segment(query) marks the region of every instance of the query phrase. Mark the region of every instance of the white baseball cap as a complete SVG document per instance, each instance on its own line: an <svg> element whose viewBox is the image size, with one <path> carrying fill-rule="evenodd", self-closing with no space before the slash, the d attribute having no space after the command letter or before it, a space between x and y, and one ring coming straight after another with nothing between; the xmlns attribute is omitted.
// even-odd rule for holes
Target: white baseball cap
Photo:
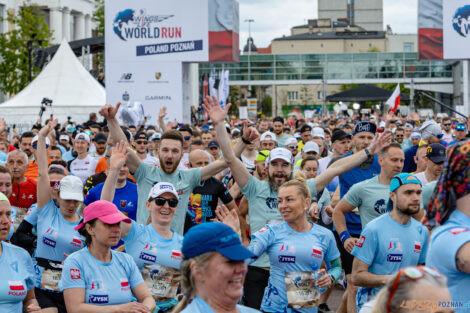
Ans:
<svg viewBox="0 0 470 313"><path fill-rule="evenodd" d="M263 133L260 138L260 142L264 141L268 141L272 140L277 142L277 138L275 134L273 132L267 131ZM269 137L271 138L268 138Z"/></svg>
<svg viewBox="0 0 470 313"><path fill-rule="evenodd" d="M39 137L38 136L37 134L35 137L34 136L31 142L31 145L35 145L33 144L37 143ZM47 146L50 146L50 141L48 137L47 136L45 141Z"/></svg>
<svg viewBox="0 0 470 313"><path fill-rule="evenodd" d="M84 133L80 133L75 136L75 140L84 140L88 143L90 143L90 136L89 138L88 134Z"/></svg>
<svg viewBox="0 0 470 313"><path fill-rule="evenodd" d="M293 137L289 137L286 141L285 144L286 146L291 145L297 145L298 143L297 139Z"/></svg>
<svg viewBox="0 0 470 313"><path fill-rule="evenodd" d="M69 141L70 139L68 135L60 135L59 140L65 140Z"/></svg>
<svg viewBox="0 0 470 313"><path fill-rule="evenodd" d="M178 198L178 194L173 184L172 184L168 182L161 182L163 183L158 183L154 185L150 191L148 196L148 200L156 198L165 193L169 192L173 194L177 198Z"/></svg>
<svg viewBox="0 0 470 313"><path fill-rule="evenodd" d="M82 202L83 200L83 184L80 178L76 176L69 175L65 177L60 180L59 191L59 195L61 199L66 200L74 200Z"/></svg>
<svg viewBox="0 0 470 313"><path fill-rule="evenodd" d="M317 143L312 141L310 141L306 143L302 150L302 152L306 153L308 152L312 152L312 151L317 153L317 154L321 153L319 151L319 147Z"/></svg>
<svg viewBox="0 0 470 313"><path fill-rule="evenodd" d="M266 160L266 166L273 161L277 159L281 159L291 164L293 163L293 159L292 154L288 149L282 148L276 148L272 150L271 151L267 159Z"/></svg>
<svg viewBox="0 0 470 313"><path fill-rule="evenodd" d="M323 139L325 138L325 133L323 128L319 127L314 127L311 132L313 138L314 137L319 137Z"/></svg>

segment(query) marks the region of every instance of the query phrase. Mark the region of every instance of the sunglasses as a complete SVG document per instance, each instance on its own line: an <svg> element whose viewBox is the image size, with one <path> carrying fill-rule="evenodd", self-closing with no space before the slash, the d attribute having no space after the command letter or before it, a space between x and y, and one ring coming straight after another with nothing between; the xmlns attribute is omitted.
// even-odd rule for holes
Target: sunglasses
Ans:
<svg viewBox="0 0 470 313"><path fill-rule="evenodd" d="M418 266L416 267L406 267L401 269L396 276L390 288L389 296L387 302L387 313L390 313L390 305L398 287L400 281L400 277L403 275L409 279L415 281L423 278L426 273L427 273L436 278L441 278L442 276L438 271L430 267L426 266Z"/></svg>
<svg viewBox="0 0 470 313"><path fill-rule="evenodd" d="M136 142L136 144L148 144L148 141L144 140L138 140L134 142Z"/></svg>
<svg viewBox="0 0 470 313"><path fill-rule="evenodd" d="M159 206L162 206L166 203L164 202L168 202L168 205L173 208L177 207L178 203L178 200L176 199L169 199L161 197L158 197L154 199L156 204Z"/></svg>
<svg viewBox="0 0 470 313"><path fill-rule="evenodd" d="M434 134L434 137L435 135L438 139L442 139L443 135L442 133L440 134Z"/></svg>
<svg viewBox="0 0 470 313"><path fill-rule="evenodd" d="M289 145L288 148L293 149L298 149L298 146L297 145L293 146L295 145Z"/></svg>
<svg viewBox="0 0 470 313"><path fill-rule="evenodd" d="M33 149L37 149L37 145L35 144L33 145L32 146ZM49 145L46 144L46 149L49 148Z"/></svg>
<svg viewBox="0 0 470 313"><path fill-rule="evenodd" d="M184 136L185 137L183 137L185 141L186 139L186 141L191 139L191 136Z"/></svg>
<svg viewBox="0 0 470 313"><path fill-rule="evenodd" d="M446 124L442 124L445 126L451 126L451 123L444 123Z"/></svg>
<svg viewBox="0 0 470 313"><path fill-rule="evenodd" d="M55 188L55 187L59 187L60 183L60 180L52 180L54 181L50 181L50 187Z"/></svg>
<svg viewBox="0 0 470 313"><path fill-rule="evenodd" d="M397 138L401 138L405 136L404 135L396 135Z"/></svg>

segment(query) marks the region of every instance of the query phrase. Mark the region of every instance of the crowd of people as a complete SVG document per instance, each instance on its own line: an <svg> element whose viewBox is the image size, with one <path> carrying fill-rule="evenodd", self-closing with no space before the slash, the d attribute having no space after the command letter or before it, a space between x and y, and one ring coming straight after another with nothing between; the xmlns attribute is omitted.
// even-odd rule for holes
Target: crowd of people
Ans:
<svg viewBox="0 0 470 313"><path fill-rule="evenodd" d="M463 312L469 308L470 265L470 147L468 120L443 114L423 117L413 111L409 116L398 112L304 117L301 113L251 120L230 119L227 114L230 104L222 108L215 98L205 97L203 106L209 120L193 125L165 121L166 108L160 109L158 125L121 125L115 117L120 105L104 105L98 114L92 112L87 123L77 124L70 119L60 125L58 119L38 120L30 130L21 133L6 126L8 121L0 120L0 312L45 312L49 313L108 312L215 312L330 313L329 298L333 290L342 290L342 299L336 311L340 313L417 311L430 302L432 312Z"/></svg>

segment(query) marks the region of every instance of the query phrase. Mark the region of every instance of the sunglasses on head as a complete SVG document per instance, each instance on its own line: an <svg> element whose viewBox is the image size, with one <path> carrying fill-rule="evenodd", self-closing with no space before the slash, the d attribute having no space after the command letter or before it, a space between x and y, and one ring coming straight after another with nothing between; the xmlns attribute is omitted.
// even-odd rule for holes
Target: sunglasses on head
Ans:
<svg viewBox="0 0 470 313"><path fill-rule="evenodd" d="M409 279L415 281L423 278L426 273L427 273L436 278L441 278L442 276L438 271L430 267L426 266L419 266L415 267L409 266L411 267L406 267L401 269L396 276L390 288L389 296L387 302L387 313L390 313L390 305L393 298L400 282L400 277L403 275Z"/></svg>
<svg viewBox="0 0 470 313"><path fill-rule="evenodd" d="M50 181L50 187L59 187L60 183L60 180L54 180Z"/></svg>
<svg viewBox="0 0 470 313"><path fill-rule="evenodd" d="M162 206L166 203L164 202L168 202L168 205L173 208L177 207L178 203L178 200L176 199L169 199L161 197L158 197L154 199L156 204L159 206Z"/></svg>

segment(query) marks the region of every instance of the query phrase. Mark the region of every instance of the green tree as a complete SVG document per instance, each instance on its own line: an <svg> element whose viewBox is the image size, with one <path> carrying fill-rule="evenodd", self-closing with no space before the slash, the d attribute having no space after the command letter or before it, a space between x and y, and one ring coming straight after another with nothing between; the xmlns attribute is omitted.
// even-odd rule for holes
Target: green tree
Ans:
<svg viewBox="0 0 470 313"><path fill-rule="evenodd" d="M28 82L28 41L33 40L33 47L47 47L52 36L52 34L44 18L44 12L41 7L28 1L23 4L16 14L8 13L6 20L15 27L11 30L0 35L0 90L4 93L10 95L16 94L27 86ZM40 70L32 65L32 78L36 77Z"/></svg>
<svg viewBox="0 0 470 313"><path fill-rule="evenodd" d="M104 6L104 0L94 0L95 2L94 6L95 10L93 13L92 19L96 24L95 32L94 36L104 36L105 29ZM104 56L102 52L98 53L96 53L94 58L94 62L97 68L102 71L104 68Z"/></svg>
<svg viewBox="0 0 470 313"><path fill-rule="evenodd" d="M262 100L259 108L263 115L271 117L273 108L272 107L272 100L271 96L266 95Z"/></svg>

